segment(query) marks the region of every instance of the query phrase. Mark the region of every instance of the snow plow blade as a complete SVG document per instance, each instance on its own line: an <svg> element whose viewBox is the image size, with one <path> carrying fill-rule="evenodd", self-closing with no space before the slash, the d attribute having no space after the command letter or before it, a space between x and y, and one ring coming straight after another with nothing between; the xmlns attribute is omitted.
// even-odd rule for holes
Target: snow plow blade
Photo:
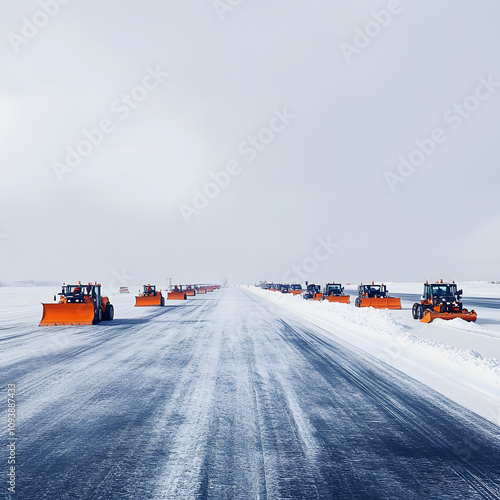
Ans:
<svg viewBox="0 0 500 500"><path fill-rule="evenodd" d="M185 292L186 296L195 296L196 294L195 290L193 289L191 290L186 290Z"/></svg>
<svg viewBox="0 0 500 500"><path fill-rule="evenodd" d="M400 299L395 297L388 297L384 298L361 298L361 307L372 307L378 309L401 309Z"/></svg>
<svg viewBox="0 0 500 500"><path fill-rule="evenodd" d="M289 290L288 294L289 293L293 295L300 295L304 292L301 290Z"/></svg>
<svg viewBox="0 0 500 500"><path fill-rule="evenodd" d="M206 288L198 288L198 294L203 294L207 293Z"/></svg>
<svg viewBox="0 0 500 500"><path fill-rule="evenodd" d="M167 300L186 300L186 293L184 292L169 292L167 296Z"/></svg>
<svg viewBox="0 0 500 500"><path fill-rule="evenodd" d="M152 295L146 296L136 296L136 302L135 306L137 307L148 306L159 306L163 305L162 302L162 298L161 294L157 294L156 296Z"/></svg>
<svg viewBox="0 0 500 500"><path fill-rule="evenodd" d="M92 325L94 317L94 305L91 303L54 303L52 304L43 304L43 315L39 326L79 325Z"/></svg>
<svg viewBox="0 0 500 500"><path fill-rule="evenodd" d="M456 318L460 318L466 321L475 322L477 318L477 313L474 311L464 311L461 313L440 313L426 310L423 317L420 321L425 323L429 323L436 319L451 320Z"/></svg>
<svg viewBox="0 0 500 500"><path fill-rule="evenodd" d="M348 295L344 295L346 296L329 296L325 297L326 300L330 302L333 302L350 304L350 296Z"/></svg>

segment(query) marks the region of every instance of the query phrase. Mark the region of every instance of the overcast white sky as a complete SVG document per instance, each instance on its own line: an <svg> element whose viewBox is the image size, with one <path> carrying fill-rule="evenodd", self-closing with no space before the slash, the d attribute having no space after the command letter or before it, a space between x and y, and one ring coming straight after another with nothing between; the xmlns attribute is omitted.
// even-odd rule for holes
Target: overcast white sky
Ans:
<svg viewBox="0 0 500 500"><path fill-rule="evenodd" d="M452 279L500 279L499 136L500 98L500 3L496 1L434 0L349 1L315 0L243 0L239 6L223 9L230 1L193 0L171 1L78 0L58 2L42 1L2 2L1 36L0 125L1 180L0 189L0 282L18 279L97 280L107 284L124 271L130 283L153 282L221 282L226 275L231 283L280 280L297 265L308 281L422 280L441 277ZM434 130L440 141L415 171L390 188L385 173L397 173L400 154L407 158L417 148L415 141L430 138ZM83 130L95 130L104 119L108 132L76 167L57 177L53 164L65 164L68 148L85 150ZM235 168L228 184L196 214L183 215L198 190L212 189L210 173L224 170L229 162ZM328 252L317 252L319 238L339 244ZM252 154L248 137L261 135ZM355 42L366 47L344 55ZM372 34L366 40L358 33L367 29ZM272 119L280 113L294 118ZM388 6L397 12L387 18Z"/></svg>

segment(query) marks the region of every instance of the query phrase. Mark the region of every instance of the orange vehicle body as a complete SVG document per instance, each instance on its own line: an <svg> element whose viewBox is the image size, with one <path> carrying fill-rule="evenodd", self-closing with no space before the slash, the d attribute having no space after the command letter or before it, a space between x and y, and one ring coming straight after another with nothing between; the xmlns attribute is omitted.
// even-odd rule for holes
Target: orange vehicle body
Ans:
<svg viewBox="0 0 500 500"><path fill-rule="evenodd" d="M444 282L441 280L434 283L425 282L424 287L424 292L420 303L415 303L412 310L414 319L419 319L424 323L429 323L436 319L451 320L457 318L474 323L477 319L477 313L473 310L469 311L463 307L460 299L462 294L462 290L458 291L457 286L455 282Z"/></svg>
<svg viewBox="0 0 500 500"><path fill-rule="evenodd" d="M330 302L350 304L350 296L344 294L344 287L342 287L341 283L335 282L325 284L323 291L323 300L326 300Z"/></svg>
<svg viewBox="0 0 500 500"><path fill-rule="evenodd" d="M477 313L474 311L469 311L471 312L465 310L460 313L441 313L436 311L426 310L423 317L420 321L424 323L429 323L435 319L451 320L456 318L460 318L466 321L473 322L477 321Z"/></svg>
<svg viewBox="0 0 500 500"><path fill-rule="evenodd" d="M182 286L175 286L174 289L167 293L167 300L186 300L187 298L186 291L182 290Z"/></svg>
<svg viewBox="0 0 500 500"><path fill-rule="evenodd" d="M114 316L114 308L110 303L108 297L103 297L100 295L101 285L96 283L94 284L82 285L80 282L79 285L69 285L63 284L63 293L59 294L60 298L59 302L53 303L42 303L43 309L42 318L38 326L83 325L91 325L99 323L103 319L108 320L112 320ZM77 301L75 301L76 294L74 293L76 289L80 290ZM87 289L96 290L92 293L86 293ZM65 293L65 289L67 291L72 290L72 293Z"/></svg>
<svg viewBox="0 0 500 500"><path fill-rule="evenodd" d="M399 298L390 297L380 298L361 298L361 307L372 307L378 309L401 309L401 303Z"/></svg>
<svg viewBox="0 0 500 500"><path fill-rule="evenodd" d="M326 301L333 302L350 304L350 297L349 295L335 296L332 295L324 297Z"/></svg>
<svg viewBox="0 0 500 500"><path fill-rule="evenodd" d="M388 293L385 284L375 285L372 281L372 285L365 285L361 284L358 288L358 296L354 304L358 307L372 307L378 309L386 309L397 310L401 309L401 303L400 298L387 296Z"/></svg>
<svg viewBox="0 0 500 500"><path fill-rule="evenodd" d="M164 306L164 299L161 291L156 291L156 285L144 285L144 289L143 293L136 297L136 307L155 306Z"/></svg>
<svg viewBox="0 0 500 500"><path fill-rule="evenodd" d="M92 302L86 303L73 303L73 304L62 302L52 304L50 303L43 304L43 312L42 319L39 326L77 325L92 325L94 318L94 305Z"/></svg>

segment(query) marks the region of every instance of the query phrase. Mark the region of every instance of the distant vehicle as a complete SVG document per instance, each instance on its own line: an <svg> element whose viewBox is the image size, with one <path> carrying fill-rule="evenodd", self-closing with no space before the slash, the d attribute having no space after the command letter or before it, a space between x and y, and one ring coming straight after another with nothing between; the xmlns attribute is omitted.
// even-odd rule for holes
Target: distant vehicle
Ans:
<svg viewBox="0 0 500 500"><path fill-rule="evenodd" d="M138 307L147 306L165 306L165 300L162 295L161 291L157 291L155 285L148 284L143 286L143 293L136 296L136 302L135 307L140 306Z"/></svg>
<svg viewBox="0 0 500 500"><path fill-rule="evenodd" d="M329 283L325 286L322 299L331 302L345 303L350 304L350 296L344 294L344 289L340 283Z"/></svg>
<svg viewBox="0 0 500 500"><path fill-rule="evenodd" d="M120 287L119 292L120 293L130 293L129 290L129 288L127 287Z"/></svg>
<svg viewBox="0 0 500 500"><path fill-rule="evenodd" d="M322 298L321 287L320 285L312 284L308 284L306 283L307 288L303 295L302 295L304 299L309 300L321 300Z"/></svg>
<svg viewBox="0 0 500 500"><path fill-rule="evenodd" d="M294 295L301 295L303 290L302 291L302 286L299 284L291 284L288 292Z"/></svg>
<svg viewBox="0 0 500 500"><path fill-rule="evenodd" d="M167 294L167 300L186 300L187 296L181 285L175 285L173 289ZM206 289L201 287L197 289L198 293L206 293Z"/></svg>
<svg viewBox="0 0 500 500"><path fill-rule="evenodd" d="M281 293L289 293L290 289L290 285L286 284L282 285L281 285L280 289Z"/></svg>
<svg viewBox="0 0 500 500"><path fill-rule="evenodd" d="M424 291L420 303L415 303L412 308L412 314L414 319L419 319L421 322L428 323L437 318L447 320L458 318L472 322L477 320L477 313L473 310L469 311L463 307L461 300L463 290L457 290L457 286L454 282L448 283L442 281L430 284L427 281L424 285Z"/></svg>
<svg viewBox="0 0 500 500"><path fill-rule="evenodd" d="M401 309L400 298L390 297L389 298L387 289L384 284L376 285L373 281L371 285L362 284L358 286L358 296L355 301L355 307L373 307L379 309Z"/></svg>

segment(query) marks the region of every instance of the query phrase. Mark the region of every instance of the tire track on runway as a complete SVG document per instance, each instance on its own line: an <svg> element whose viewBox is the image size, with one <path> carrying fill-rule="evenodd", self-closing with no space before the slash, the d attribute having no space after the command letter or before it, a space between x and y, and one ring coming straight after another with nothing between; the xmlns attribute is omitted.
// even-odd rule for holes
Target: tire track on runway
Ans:
<svg viewBox="0 0 500 500"><path fill-rule="evenodd" d="M340 358L338 351L329 344L309 332L301 333L286 322L282 321L284 327L290 331L305 344L309 346L311 356L322 358L328 364L334 367L335 371L342 371L346 377L408 429L411 433L428 446L432 451L438 457L452 469L454 473L484 498L491 499L500 499L500 490L498 486L498 477L493 477L486 475L473 463L450 450L449 442L445 442L439 439L436 429L431 429L426 425L424 418L418 421L410 415L405 406L398 404L386 396L389 387L386 383L377 384L373 381L378 379L374 371L360 370L358 365L356 372L352 367L353 365ZM318 348L318 343L329 352L330 356L326 355L324 351ZM328 370L323 363L322 369ZM304 345L302 350L306 350Z"/></svg>

